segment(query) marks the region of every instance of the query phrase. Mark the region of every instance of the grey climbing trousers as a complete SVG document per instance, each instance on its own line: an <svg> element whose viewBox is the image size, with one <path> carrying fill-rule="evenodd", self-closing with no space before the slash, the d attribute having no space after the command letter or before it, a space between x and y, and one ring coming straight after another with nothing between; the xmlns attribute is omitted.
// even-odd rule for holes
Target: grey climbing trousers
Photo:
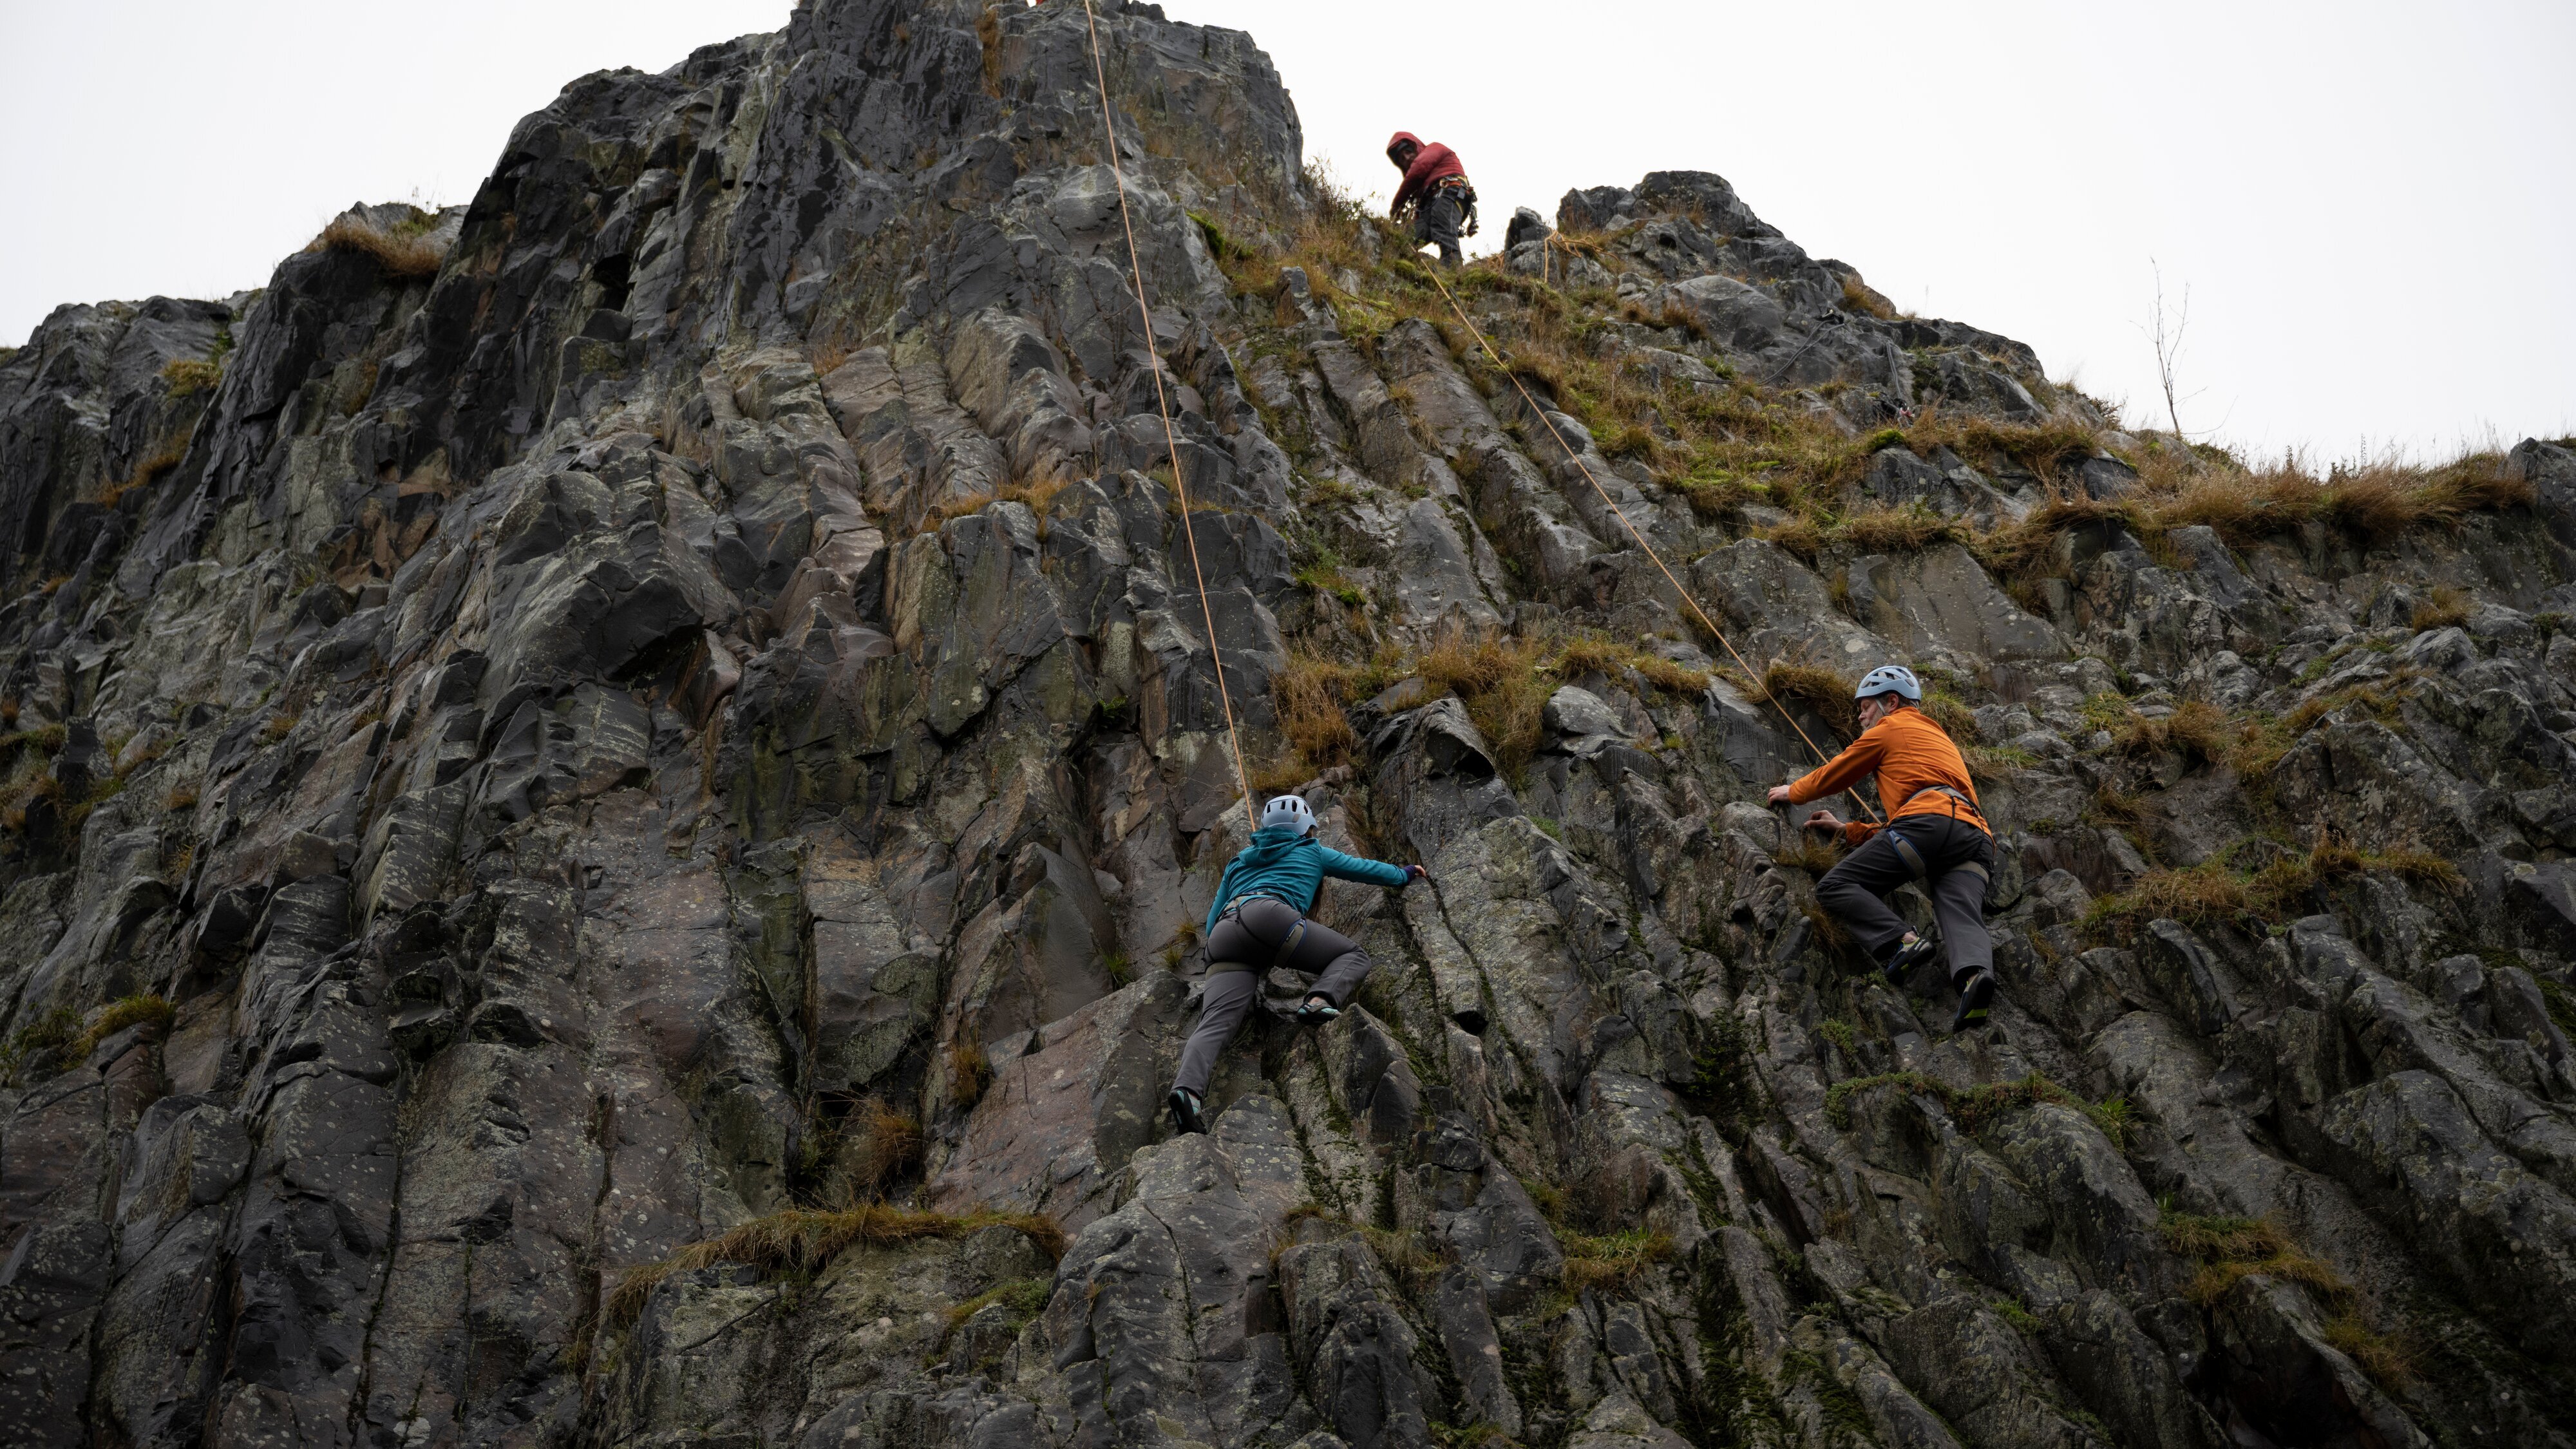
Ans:
<svg viewBox="0 0 2576 1449"><path fill-rule="evenodd" d="M1860 946L1876 960L1885 961L1910 927L1885 902L1884 897L1910 880L1920 880L1931 899L1954 984L1973 972L1992 968L1992 944L1983 920L1983 903L1993 860L1993 841L1983 829L1943 816L1901 816L1832 868L1817 884L1818 901L1851 931ZM1909 860L1899 841L1912 849L1915 860Z"/></svg>
<svg viewBox="0 0 2576 1449"><path fill-rule="evenodd" d="M1415 204L1413 236L1417 244L1437 245L1442 263L1454 267L1462 264L1463 254L1460 242L1460 230L1464 220L1464 208L1456 189L1436 188Z"/></svg>
<svg viewBox="0 0 2576 1449"><path fill-rule="evenodd" d="M1203 1098L1217 1062L1260 998L1262 978L1272 967L1284 967L1315 979L1310 991L1323 994L1337 1006L1346 1005L1374 965L1366 952L1346 937L1308 920L1289 903L1257 896L1225 914L1207 940L1207 958L1210 965L1203 989L1200 1017L1182 1051L1176 1085Z"/></svg>

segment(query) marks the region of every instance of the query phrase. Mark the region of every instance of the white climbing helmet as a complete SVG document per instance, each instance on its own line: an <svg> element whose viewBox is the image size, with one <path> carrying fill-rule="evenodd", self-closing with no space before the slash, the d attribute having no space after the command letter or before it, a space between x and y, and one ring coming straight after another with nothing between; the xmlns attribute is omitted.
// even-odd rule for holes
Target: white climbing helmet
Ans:
<svg viewBox="0 0 2576 1449"><path fill-rule="evenodd" d="M1315 817L1305 801L1299 796L1291 794L1275 797L1267 803L1260 817L1260 827L1288 826L1301 835L1311 833L1315 827Z"/></svg>
<svg viewBox="0 0 2576 1449"><path fill-rule="evenodd" d="M1910 701L1919 703L1923 695L1918 680L1911 670L1901 665L1883 665L1869 672L1856 687L1854 699L1866 699L1876 695L1893 692Z"/></svg>

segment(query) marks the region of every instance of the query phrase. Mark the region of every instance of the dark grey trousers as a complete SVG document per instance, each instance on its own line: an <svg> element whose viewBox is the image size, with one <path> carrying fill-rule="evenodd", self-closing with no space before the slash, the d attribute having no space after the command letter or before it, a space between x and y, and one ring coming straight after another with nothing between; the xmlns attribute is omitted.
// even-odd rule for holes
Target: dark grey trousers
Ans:
<svg viewBox="0 0 2576 1449"><path fill-rule="evenodd" d="M1464 259L1459 238L1464 216L1463 207L1455 190L1436 189L1416 203L1413 235L1417 243L1438 245L1442 262L1452 266L1460 265Z"/></svg>
<svg viewBox="0 0 2576 1449"><path fill-rule="evenodd" d="M1922 883L1933 904L1953 981L1992 966L1992 944L1983 920L1983 903L1993 860L1993 842L1984 830L1943 816L1901 816L1830 870L1817 884L1819 902L1850 930L1862 948L1883 962L1910 927L1885 903L1884 896L1918 876L1896 843L1900 833L1926 867ZM1985 868L1983 872L1965 869L1969 864Z"/></svg>
<svg viewBox="0 0 2576 1449"><path fill-rule="evenodd" d="M1349 939L1304 918L1294 907L1275 899L1255 897L1221 919L1207 941L1207 957L1211 967L1203 988L1200 1018L1184 1046L1175 1084L1203 1098L1217 1061L1260 999L1261 981L1269 969L1281 966L1315 978L1311 991L1321 993L1338 1006L1346 1005L1374 964L1365 952ZM1220 970L1224 965L1249 966L1256 969Z"/></svg>

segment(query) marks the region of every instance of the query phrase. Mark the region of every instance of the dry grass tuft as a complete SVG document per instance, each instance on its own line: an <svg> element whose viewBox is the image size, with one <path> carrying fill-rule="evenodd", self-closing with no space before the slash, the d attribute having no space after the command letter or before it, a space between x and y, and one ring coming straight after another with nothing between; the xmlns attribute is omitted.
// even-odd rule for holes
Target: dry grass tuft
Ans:
<svg viewBox="0 0 2576 1449"><path fill-rule="evenodd" d="M64 1006L34 1016L0 1047L0 1081L16 1080L22 1069L33 1067L39 1074L78 1066L107 1039L128 1028L146 1024L165 1029L175 1012L170 1002L156 995L133 995L106 1005L84 1026L79 1012Z"/></svg>
<svg viewBox="0 0 2576 1449"><path fill-rule="evenodd" d="M2462 590L2448 586L2440 586L2431 590L2426 598L2415 605L2410 618L2410 627L2418 631L2464 625L2469 619L2471 600Z"/></svg>
<svg viewBox="0 0 2576 1449"><path fill-rule="evenodd" d="M2258 1275L2303 1285L2316 1293L2334 1312L2326 1327L2327 1340L2383 1385L2395 1387L2415 1376L2411 1353L2404 1337L2380 1334L2363 1320L2360 1292L2330 1264L2305 1251L2280 1226L2266 1219L2194 1216L2166 1210L2158 1222L2158 1233L2168 1250L2202 1264L2185 1292L2197 1303L2209 1307L2241 1279Z"/></svg>
<svg viewBox="0 0 2576 1449"><path fill-rule="evenodd" d="M1906 1071L1844 1080L1827 1089L1825 1108L1829 1123L1844 1131L1853 1127L1851 1096L1881 1087L1895 1087L1909 1094L1934 1097L1962 1130L1972 1133L2014 1111L2047 1102L2071 1108L2085 1115L2116 1147L2125 1150L2132 1121L2129 1104L2121 1097L2091 1103L2035 1070L2018 1079L1959 1089L1920 1072Z"/></svg>
<svg viewBox="0 0 2576 1449"><path fill-rule="evenodd" d="M1856 512L1840 524L1836 532L1840 540L1862 553L1893 553L1916 552L1942 542L1967 541L1970 535L1964 524L1936 513L1918 502L1902 508L1885 508Z"/></svg>
<svg viewBox="0 0 2576 1449"><path fill-rule="evenodd" d="M103 506L114 508L124 496L136 489L146 487L177 467L185 459L188 443L185 437L140 462L128 477L104 488L95 500Z"/></svg>
<svg viewBox="0 0 2576 1449"><path fill-rule="evenodd" d="M336 250L359 253L373 259L389 279L416 280L435 277L444 261L444 252L420 234L433 219L416 212L423 225L408 233L384 230L352 217L336 218L305 250L309 252Z"/></svg>
<svg viewBox="0 0 2576 1449"><path fill-rule="evenodd" d="M2417 1377L2411 1342L2403 1335L2384 1335L2370 1328L2357 1312L2348 1311L2331 1318L2324 1327L2327 1340L2377 1382L2393 1388L2407 1383Z"/></svg>
<svg viewBox="0 0 2576 1449"><path fill-rule="evenodd" d="M1963 747L1983 743L1983 733L1966 704L1955 694L1936 688L1927 693L1919 707L1958 744Z"/></svg>
<svg viewBox="0 0 2576 1449"><path fill-rule="evenodd" d="M1564 1252L1564 1283L1571 1290L1623 1288L1635 1282L1648 1268L1673 1260L1676 1244L1668 1233L1643 1228L1594 1237L1560 1230L1558 1236Z"/></svg>
<svg viewBox="0 0 2576 1449"><path fill-rule="evenodd" d="M2290 1239L2270 1220L2240 1218L2200 1217L2167 1212L2160 1220L2157 1229L2167 1248L2180 1255L2210 1261L2253 1261L2277 1256L2290 1250Z"/></svg>
<svg viewBox="0 0 2576 1449"><path fill-rule="evenodd" d="M1821 876L1840 862L1846 853L1840 845L1838 836L1800 829L1788 841L1775 850L1773 860L1781 867L1805 871L1812 875Z"/></svg>
<svg viewBox="0 0 2576 1449"><path fill-rule="evenodd" d="M1712 680L1709 674L1654 654L1585 632L1560 641L1552 658L1540 667L1561 681L1596 674L1618 681L1631 671L1650 688L1687 699L1706 693Z"/></svg>
<svg viewBox="0 0 2576 1449"><path fill-rule="evenodd" d="M766 1273L818 1270L840 1253L857 1246L893 1246L934 1239L956 1239L990 1227L1014 1228L1050 1257L1060 1259L1067 1243L1063 1228L1045 1215L982 1212L960 1215L912 1211L872 1204L843 1211L791 1209L746 1223L718 1237L690 1245L665 1260L629 1269L608 1297L602 1315L609 1332L621 1331L636 1322L655 1287L671 1275L724 1263L742 1264Z"/></svg>
<svg viewBox="0 0 2576 1449"><path fill-rule="evenodd" d="M171 398L183 397L214 388L222 379L224 364L220 358L177 358L165 363L159 374L167 384Z"/></svg>
<svg viewBox="0 0 2576 1449"><path fill-rule="evenodd" d="M2198 927L2242 921L2262 922L2296 908L2313 889L2329 880L2377 872L2393 874L2414 884L2455 894L2465 888L2464 878L2452 862L2422 850L2402 847L2385 853L2367 852L2330 838L2316 843L2307 854L2274 861L2249 875L2230 870L2217 858L2184 869L2152 871L2139 879L2128 892L2095 900L2086 917L2087 929L2099 935L2164 917Z"/></svg>
<svg viewBox="0 0 2576 1449"><path fill-rule="evenodd" d="M1707 672L1690 668L1659 656L1642 653L1632 657L1631 666L1650 684L1667 693L1687 697L1695 697L1707 693L1712 678Z"/></svg>
<svg viewBox="0 0 2576 1449"><path fill-rule="evenodd" d="M1040 518L1040 536L1043 538L1049 503L1070 484L1071 480L1050 472L1016 481L1000 490L968 494L933 505L923 511L915 533L935 531L951 520L979 514L995 502L1017 502L1027 507ZM1158 478L1168 473L1166 467L1157 473Z"/></svg>
<svg viewBox="0 0 2576 1449"><path fill-rule="evenodd" d="M1856 702L1851 695L1856 681L1830 668L1794 661L1774 661L1766 667L1756 696L1755 703L1777 703L1790 707L1804 706L1820 716L1840 735L1849 739L1859 733Z"/></svg>
<svg viewBox="0 0 2576 1449"><path fill-rule="evenodd" d="M2495 454L2475 454L2429 469L2388 461L2339 470L2319 479L2292 460L2253 470L2226 458L2167 450L2142 461L2139 486L2127 497L2105 501L2062 491L2020 522L1977 538L1979 556L1999 574L2025 576L2058 570L2052 551L2061 534L2095 522L2118 524L2153 549L2172 529L2204 525L2230 545L2242 546L2313 523L2325 524L2377 546L2424 527L2456 527L2469 513L2528 505L2534 489Z"/></svg>
<svg viewBox="0 0 2576 1449"><path fill-rule="evenodd" d="M859 1202L881 1199L887 1189L922 1162L925 1136L915 1116L896 1111L880 1098L871 1097L859 1104L843 1127L849 1135L845 1158L847 1185Z"/></svg>
<svg viewBox="0 0 2576 1449"><path fill-rule="evenodd" d="M1032 1277L1013 1281L951 1306L946 1312L947 1325L952 1330L963 1325L984 1309L998 1303L1004 1307L1014 1322L1024 1324L1042 1311L1052 1294L1054 1280L1044 1277Z"/></svg>
<svg viewBox="0 0 2576 1449"><path fill-rule="evenodd" d="M1288 666L1273 677L1272 686L1275 706L1283 733L1302 763L1301 781L1324 769L1351 763L1361 743L1345 712L1361 670L1300 652L1291 656Z"/></svg>
<svg viewBox="0 0 2576 1449"><path fill-rule="evenodd" d="M1848 277L1843 279L1842 292L1844 305L1852 311L1883 320L1892 320L1898 313L1890 302L1858 279Z"/></svg>
<svg viewBox="0 0 2576 1449"><path fill-rule="evenodd" d="M1415 660L1415 674L1436 690L1456 694L1496 757L1496 765L1508 778L1517 779L1536 749L1541 733L1544 704L1551 690L1541 674L1541 652L1534 642L1509 636L1474 635L1452 628Z"/></svg>
<svg viewBox="0 0 2576 1449"><path fill-rule="evenodd" d="M103 1008L78 1039L72 1043L67 1055L73 1062L84 1059L107 1039L133 1026L144 1024L165 1028L176 1011L169 1001L155 994L138 994L119 999Z"/></svg>
<svg viewBox="0 0 2576 1449"><path fill-rule="evenodd" d="M978 1038L970 1034L953 1040L948 1051L948 1065L951 1096L961 1110L971 1110L993 1079L994 1073L988 1056Z"/></svg>
<svg viewBox="0 0 2576 1449"><path fill-rule="evenodd" d="M2131 713L2111 730L2114 748L2128 755L2150 755L2170 750L2202 764L2226 761L2246 739L2246 731L2215 705L2199 700L2188 700L2177 706L2169 716L2155 720Z"/></svg>
<svg viewBox="0 0 2576 1449"><path fill-rule="evenodd" d="M79 1014L68 1007L58 1007L36 1015L18 1028L0 1048L0 1082L16 1082L23 1070L32 1067L46 1069L58 1063L64 1050L81 1037L82 1029Z"/></svg>

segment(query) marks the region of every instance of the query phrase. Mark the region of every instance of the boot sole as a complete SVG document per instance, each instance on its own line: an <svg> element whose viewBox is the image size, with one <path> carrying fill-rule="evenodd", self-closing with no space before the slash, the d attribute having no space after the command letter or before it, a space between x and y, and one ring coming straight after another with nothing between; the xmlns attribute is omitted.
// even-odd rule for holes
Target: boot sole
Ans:
<svg viewBox="0 0 2576 1449"><path fill-rule="evenodd" d="M1883 976L1892 983L1899 982L1918 965L1936 958L1940 948L1936 943L1928 939L1920 939L1915 946L1902 948L1879 968Z"/></svg>
<svg viewBox="0 0 2576 1449"><path fill-rule="evenodd" d="M1955 1035L1981 1028L1988 1024L1995 986L1991 976L1982 975L1972 981L1962 997L1961 1006L1951 1025L1950 1034Z"/></svg>

